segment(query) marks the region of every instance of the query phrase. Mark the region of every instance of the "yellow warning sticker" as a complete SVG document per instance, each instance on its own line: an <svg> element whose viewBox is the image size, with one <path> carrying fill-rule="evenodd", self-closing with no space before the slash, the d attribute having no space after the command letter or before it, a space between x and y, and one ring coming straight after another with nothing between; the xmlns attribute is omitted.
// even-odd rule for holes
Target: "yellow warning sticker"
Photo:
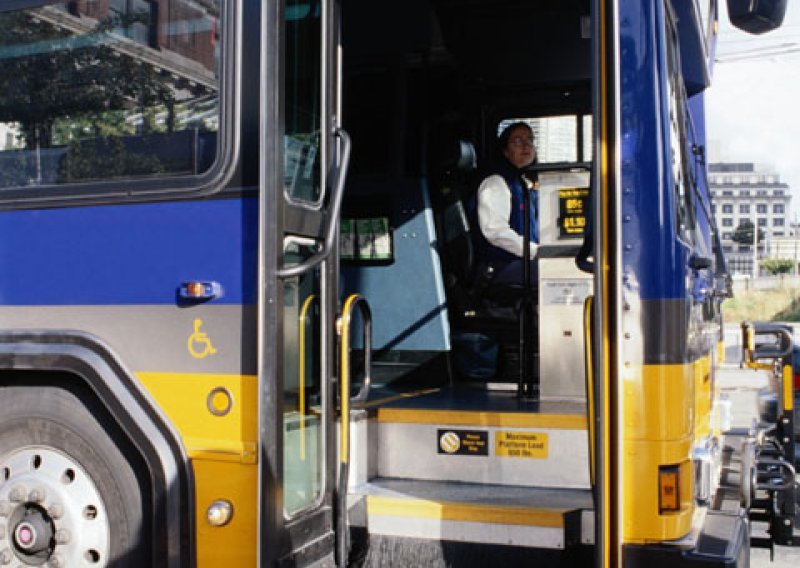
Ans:
<svg viewBox="0 0 800 568"><path fill-rule="evenodd" d="M468 430L444 430L440 429L437 431L438 441L438 454L461 455L488 456L489 448L488 435L488 431L482 430L478 431Z"/></svg>
<svg viewBox="0 0 800 568"><path fill-rule="evenodd" d="M546 459L548 456L548 434L540 432L502 431L498 431L495 435L495 455L501 457L532 458Z"/></svg>

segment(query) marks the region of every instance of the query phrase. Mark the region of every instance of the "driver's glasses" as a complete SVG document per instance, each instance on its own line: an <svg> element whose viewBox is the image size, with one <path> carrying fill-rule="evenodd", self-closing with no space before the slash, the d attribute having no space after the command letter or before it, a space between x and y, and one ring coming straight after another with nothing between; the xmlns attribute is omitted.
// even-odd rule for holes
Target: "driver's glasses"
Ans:
<svg viewBox="0 0 800 568"><path fill-rule="evenodd" d="M517 147L521 147L525 146L529 147L533 147L534 141L532 137L517 137L510 139L509 144Z"/></svg>

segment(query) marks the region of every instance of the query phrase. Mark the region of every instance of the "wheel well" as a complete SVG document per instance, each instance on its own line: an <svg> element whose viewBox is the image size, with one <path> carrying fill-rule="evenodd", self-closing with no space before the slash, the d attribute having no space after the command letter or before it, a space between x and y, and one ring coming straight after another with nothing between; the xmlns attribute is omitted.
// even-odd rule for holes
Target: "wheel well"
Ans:
<svg viewBox="0 0 800 568"><path fill-rule="evenodd" d="M51 387L61 389L73 395L90 413L118 448L131 467L141 490L144 526L143 527L145 542L156 543L166 532L155 512L160 507L156 501L156 495L166 491L167 487L159 487L159 491L154 491L154 484L159 483L158 478L154 473L158 466L148 462L144 452L85 379L75 373L43 370L0 370L0 402L2 398L2 389L9 387L36 388ZM158 558L154 551L154 558Z"/></svg>

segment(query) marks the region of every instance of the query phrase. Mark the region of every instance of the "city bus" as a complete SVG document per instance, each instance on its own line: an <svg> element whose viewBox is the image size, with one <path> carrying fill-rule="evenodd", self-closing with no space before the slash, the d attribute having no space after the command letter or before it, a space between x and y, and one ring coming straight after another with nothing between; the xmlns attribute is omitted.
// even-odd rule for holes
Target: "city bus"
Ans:
<svg viewBox="0 0 800 568"><path fill-rule="evenodd" d="M350 0L6 0L0 11L0 566L277 566L621 565L747 566L749 550L746 486L759 465L736 457L758 441L728 444L713 375L720 360L721 313L726 276L710 205L706 175L704 93L711 81L719 12L716 0L407 0L399 3ZM474 190L490 166L498 132L516 120L531 125L537 144L538 275L528 288L502 290L488 303L474 276ZM733 24L755 34L780 26L787 2L727 0Z"/></svg>

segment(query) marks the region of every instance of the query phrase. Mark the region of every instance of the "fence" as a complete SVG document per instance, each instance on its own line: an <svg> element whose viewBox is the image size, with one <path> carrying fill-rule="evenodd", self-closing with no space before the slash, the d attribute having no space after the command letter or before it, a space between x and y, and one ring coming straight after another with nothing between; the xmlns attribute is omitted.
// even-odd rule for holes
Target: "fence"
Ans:
<svg viewBox="0 0 800 568"><path fill-rule="evenodd" d="M787 275L765 276L754 279L749 274L734 274L732 278L734 293L743 291L756 290L790 289L795 288L800 288L800 275Z"/></svg>

